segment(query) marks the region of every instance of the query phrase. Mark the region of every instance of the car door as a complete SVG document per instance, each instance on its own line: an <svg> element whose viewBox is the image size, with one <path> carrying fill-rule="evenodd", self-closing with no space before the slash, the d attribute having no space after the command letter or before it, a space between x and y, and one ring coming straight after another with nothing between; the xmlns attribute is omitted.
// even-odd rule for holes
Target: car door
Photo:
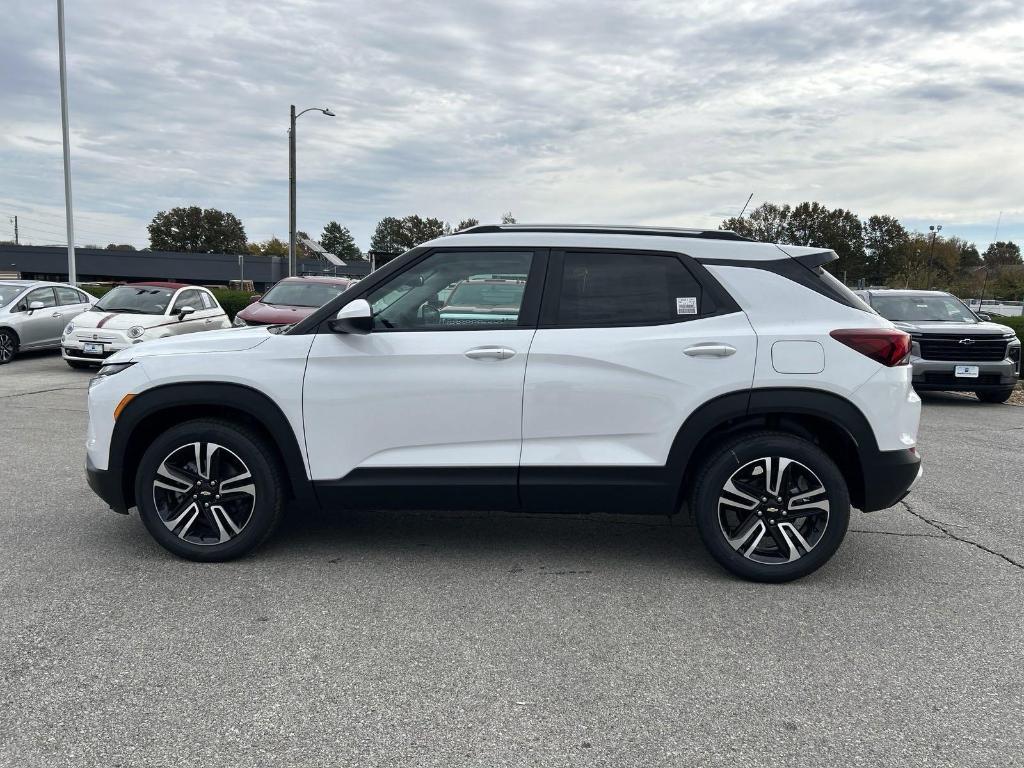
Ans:
<svg viewBox="0 0 1024 768"><path fill-rule="evenodd" d="M303 412L310 473L324 502L332 506L358 506L362 494L369 493L374 509L390 506L424 508L451 506L453 491L460 493L459 504L491 509L516 507L516 479L522 436L522 391L528 352L534 333L546 254L527 249L448 249L426 254L397 274L368 283L364 297L373 309L373 330L367 335L320 332L310 349L303 391ZM501 314L483 304L463 310L457 318L443 316L444 297L461 281L497 276L520 280L517 299L503 293Z"/></svg>
<svg viewBox="0 0 1024 768"><path fill-rule="evenodd" d="M63 325L63 313L57 304L56 296L53 288L48 286L30 290L19 303L19 318L17 329L21 342L20 346L24 348L58 346ZM40 309L33 310L29 308L33 302L41 302L44 306Z"/></svg>
<svg viewBox="0 0 1024 768"><path fill-rule="evenodd" d="M721 394L751 388L757 339L746 317L705 270L691 260L674 253L628 251L582 250L552 253L538 330L531 346L525 380L521 493L524 506L535 507L557 487L602 491L601 484L613 484L618 476L630 489L660 479L646 470L665 466L679 428L695 408Z"/></svg>
<svg viewBox="0 0 1024 768"><path fill-rule="evenodd" d="M202 322L201 330L215 330L230 327L230 324L224 311L211 293L205 290L199 289L198 293L202 308L201 315Z"/></svg>

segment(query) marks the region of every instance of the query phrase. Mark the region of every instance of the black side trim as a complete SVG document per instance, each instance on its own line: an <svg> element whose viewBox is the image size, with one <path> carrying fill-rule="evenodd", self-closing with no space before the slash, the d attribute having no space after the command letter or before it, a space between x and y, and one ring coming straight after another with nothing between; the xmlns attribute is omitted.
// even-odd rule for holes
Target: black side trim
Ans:
<svg viewBox="0 0 1024 768"><path fill-rule="evenodd" d="M128 514L128 509L124 502L124 497L120 485L120 476L113 472L97 469L87 455L86 462L86 472L88 484L93 491L116 512L120 514Z"/></svg>
<svg viewBox="0 0 1024 768"><path fill-rule="evenodd" d="M340 480L314 482L315 492L326 510L448 510L511 511L519 509L516 467L468 467L460 468L357 468Z"/></svg>
<svg viewBox="0 0 1024 768"><path fill-rule="evenodd" d="M313 506L317 503L294 431L279 407L267 396L256 390L242 385L225 383L185 383L160 386L141 393L126 406L115 424L111 441L109 466L110 482L118 491L114 501L103 497L116 509L120 506L130 509L135 502L131 489L134 482L134 470L125 473L125 467L131 465L129 460L138 461L145 446L132 439L145 434L149 425L159 423L161 414L182 407L196 408L197 417L209 414L211 410L229 418L232 411L243 413L268 432L283 460L293 495L298 503Z"/></svg>
<svg viewBox="0 0 1024 768"><path fill-rule="evenodd" d="M907 495L911 486L917 478L921 462L920 455L910 449L893 451L879 451L867 458L863 468L865 477L864 502L862 506L863 511L868 512L884 509L893 506Z"/></svg>

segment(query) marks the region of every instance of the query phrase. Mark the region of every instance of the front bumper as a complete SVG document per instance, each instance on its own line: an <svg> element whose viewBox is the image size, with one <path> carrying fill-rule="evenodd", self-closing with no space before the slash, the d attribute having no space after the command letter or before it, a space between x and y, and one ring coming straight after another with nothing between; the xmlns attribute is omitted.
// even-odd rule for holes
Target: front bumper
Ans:
<svg viewBox="0 0 1024 768"><path fill-rule="evenodd" d="M962 361L964 362L925 360L914 356L911 360L913 371L912 383L916 391L967 391L971 392L1004 389L1015 386L1018 378L1018 362L1008 359L996 362ZM955 377L955 369L957 365L965 365L978 366L978 377Z"/></svg>
<svg viewBox="0 0 1024 768"><path fill-rule="evenodd" d="M95 467L87 454L86 461L86 471L88 484L93 491L116 512L122 514L128 514L128 509L124 497L120 474L110 470L102 470Z"/></svg>
<svg viewBox="0 0 1024 768"><path fill-rule="evenodd" d="M61 343L62 355L64 359L77 362L101 364L105 359L137 342L132 342L125 339L114 339L106 338L94 342L90 339L82 340L64 337ZM94 343L101 343L103 347L103 352L99 354L88 354L83 351L85 342Z"/></svg>
<svg viewBox="0 0 1024 768"><path fill-rule="evenodd" d="M876 511L892 507L905 497L923 474L921 458L916 449L902 449L894 451L877 451L868 459L864 460L864 499L862 510L866 512Z"/></svg>

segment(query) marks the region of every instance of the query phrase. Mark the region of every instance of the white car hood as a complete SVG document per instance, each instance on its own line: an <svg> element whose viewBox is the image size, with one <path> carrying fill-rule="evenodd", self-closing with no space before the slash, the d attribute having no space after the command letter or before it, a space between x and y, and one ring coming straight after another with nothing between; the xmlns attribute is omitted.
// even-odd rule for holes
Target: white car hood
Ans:
<svg viewBox="0 0 1024 768"><path fill-rule="evenodd" d="M139 326L147 329L167 324L179 322L176 316L124 313L116 313L93 310L88 310L75 317L74 322L76 329L96 329L101 328L120 331L126 330L134 326Z"/></svg>
<svg viewBox="0 0 1024 768"><path fill-rule="evenodd" d="M150 357L183 354L244 351L255 347L267 340L271 336L266 327L246 327L186 334L147 341L120 351L108 358L106 362L126 362L130 360L138 361Z"/></svg>

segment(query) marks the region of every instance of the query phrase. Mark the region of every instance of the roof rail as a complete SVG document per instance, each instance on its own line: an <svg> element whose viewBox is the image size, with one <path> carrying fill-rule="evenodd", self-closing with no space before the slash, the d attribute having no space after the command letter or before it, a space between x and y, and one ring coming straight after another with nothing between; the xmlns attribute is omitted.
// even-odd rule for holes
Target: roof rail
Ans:
<svg viewBox="0 0 1024 768"><path fill-rule="evenodd" d="M457 235L508 232L534 232L590 234L615 234L691 238L739 241L748 241L750 240L730 230L712 230L646 226L529 224L489 224L478 225L453 233Z"/></svg>

